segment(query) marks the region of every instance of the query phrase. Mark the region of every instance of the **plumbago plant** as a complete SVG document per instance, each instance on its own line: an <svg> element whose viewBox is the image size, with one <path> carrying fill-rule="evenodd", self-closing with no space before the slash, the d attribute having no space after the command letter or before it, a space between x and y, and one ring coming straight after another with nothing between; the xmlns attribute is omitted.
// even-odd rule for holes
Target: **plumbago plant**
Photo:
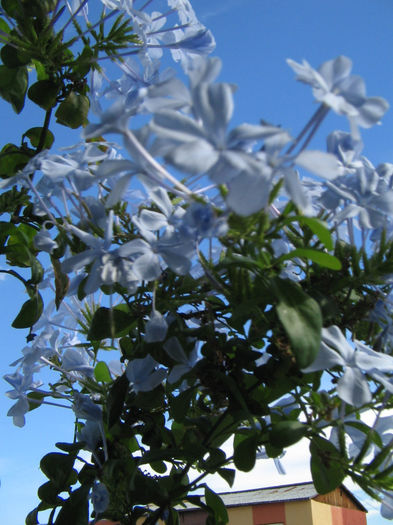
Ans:
<svg viewBox="0 0 393 525"><path fill-rule="evenodd" d="M234 84L216 82L222 66L218 58L208 58L215 45L211 33L200 24L188 0L146 1L102 0L102 12L94 2L84 2L1 0L1 29L0 95L20 114L27 99L43 109L43 125L24 131L20 144L5 144L0 155L1 251L8 265L2 271L21 281L28 295L12 325L27 330L27 344L5 379L12 387L8 394L14 402L8 413L21 428L28 412L46 403L75 413L75 437L73 443L61 443L41 460L41 469L49 480L38 489L39 504L26 518L27 525L38 524L44 513L47 524L87 524L105 518L128 524L179 523L178 512L187 501L208 511L207 523L227 523L224 504L205 482L207 474L218 473L232 486L236 469L250 471L259 457L274 458L278 468L285 449L303 438L310 440L312 478L319 493L331 491L349 476L372 497L382 500L381 514L393 518L393 420L387 411L392 408L393 376L392 274L393 270L393 165L384 162L376 167L362 155L361 129L377 124L389 106L381 97L367 97L363 79L351 74L351 60L340 55L317 68L287 60L300 82L310 85L319 107L295 138L282 128L262 122L229 128L234 106ZM350 132L334 131L327 137L327 153L307 148L330 110L348 119ZM74 129L83 126L83 142L60 152L52 153L52 120ZM181 77L159 67L162 54L167 51L183 69ZM105 58L118 64L124 76L113 81L102 69Z"/></svg>

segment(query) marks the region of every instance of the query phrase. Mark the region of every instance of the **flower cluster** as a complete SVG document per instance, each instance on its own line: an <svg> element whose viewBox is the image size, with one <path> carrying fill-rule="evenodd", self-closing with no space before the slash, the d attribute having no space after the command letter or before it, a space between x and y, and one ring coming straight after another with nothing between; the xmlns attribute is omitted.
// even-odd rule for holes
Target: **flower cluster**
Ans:
<svg viewBox="0 0 393 525"><path fill-rule="evenodd" d="M382 413L391 407L392 377L393 166L385 162L375 167L362 153L361 129L379 123L389 105L380 97L367 97L363 80L351 74L351 60L342 56L314 68L288 60L300 81L310 85L319 107L295 138L280 126L248 122L232 128L235 85L217 81L222 62L209 56L215 46L211 33L199 23L189 0L146 1L140 8L134 0L102 0L104 21L115 13L130 21L134 33L127 50L116 55L123 76L114 82L96 67L85 95L75 92L59 115L72 127L70 104L89 95L94 122L84 122L83 142L55 155L43 135L35 154L0 182L4 196L18 197L16 209L3 209L13 217L3 233L3 249L10 267L31 269L30 279L14 270L5 270L23 282L29 295L13 324L29 330L28 343L5 378L12 388L7 394L15 402L8 413L20 427L31 409L46 403L74 410L76 421L75 443L59 445L63 453L45 456L42 464L49 475L49 488L39 491L42 502L33 513L49 508L59 511L59 523L80 515L92 500L94 516L134 523L142 515L149 524L164 516L168 523L176 523L176 505L191 500L189 494L202 486L205 474L217 472L231 484L234 473L227 465L249 471L258 458L271 457L283 473L279 459L287 447L305 437L311 441L313 481L320 492L332 491L348 474L369 492L385 494L383 513L390 516L391 453L390 420ZM349 118L350 131L333 131L327 138L327 152L307 148L329 110ZM183 68L182 81L171 70L161 71L160 59L167 49ZM88 21L87 1L65 2L74 21L79 14ZM81 449L90 453L79 473L73 467ZM228 458L220 445L234 435L234 454ZM377 413L375 423L369 427L360 417L372 409ZM210 514L221 524L218 506L207 504ZM191 480L188 475L192 467L203 473ZM59 2L48 11L56 18ZM123 146L111 142L113 133ZM48 294L54 299L44 308Z"/></svg>

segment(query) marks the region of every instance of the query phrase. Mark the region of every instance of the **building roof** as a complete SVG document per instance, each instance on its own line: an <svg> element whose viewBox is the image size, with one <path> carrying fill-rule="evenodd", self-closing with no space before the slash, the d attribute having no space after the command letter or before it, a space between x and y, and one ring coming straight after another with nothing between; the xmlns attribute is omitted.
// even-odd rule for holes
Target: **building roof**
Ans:
<svg viewBox="0 0 393 525"><path fill-rule="evenodd" d="M312 482L303 483L280 486L276 486L257 489L220 493L222 499L226 506L248 505L264 503L280 502L312 499L318 495Z"/></svg>
<svg viewBox="0 0 393 525"><path fill-rule="evenodd" d="M305 482L301 483L268 487L264 488L247 490L219 493L226 507L231 507L269 503L273 503L310 500L319 496L312 482ZM365 508L345 486L341 484L340 488L363 510L367 512ZM191 504L186 504L185 510L195 510L200 508Z"/></svg>

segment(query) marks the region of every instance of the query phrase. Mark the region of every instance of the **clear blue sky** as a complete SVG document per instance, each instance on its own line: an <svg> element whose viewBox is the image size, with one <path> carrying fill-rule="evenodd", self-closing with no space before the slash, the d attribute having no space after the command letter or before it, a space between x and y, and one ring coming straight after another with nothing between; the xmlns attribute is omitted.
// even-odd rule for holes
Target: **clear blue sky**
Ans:
<svg viewBox="0 0 393 525"><path fill-rule="evenodd" d="M274 124L280 124L294 134L299 131L315 108L310 91L307 87L294 81L294 74L286 64L286 57L299 61L305 59L315 66L339 55L345 55L353 59L354 73L364 77L369 95L384 96L393 107L393 0L194 0L193 5L202 22L212 30L217 40L216 55L221 57L224 65L220 79L238 84L234 124L245 122L257 123L262 118ZM26 428L20 429L13 427L11 419L5 416L11 402L3 395L8 385L0 380L0 479L0 520L7 525L22 525L27 512L36 505L36 490L43 481L38 468L40 458L46 453L54 450L54 442L71 440L73 433L71 414L50 408L37 410L28 415ZM25 297L21 285L10 279L0 281L0 316L3 342L0 354L0 368L2 374L10 371L8 365L17 358L25 343L25 333L11 329L10 325ZM374 164L393 161L393 109L384 118L382 125L362 132L366 146L365 153ZM26 113L21 121L0 101L0 145L16 140L26 128ZM261 468L259 474L240 477L241 489L275 484L267 470ZM347 129L346 121L332 116L328 118L313 146L323 147L326 133L334 128ZM382 525L389 522L372 513L367 520L370 525ZM29 110L28 116L32 126L40 124L34 112ZM293 477L279 479L283 483L293 482ZM290 459L285 465L290 475L291 463ZM67 143L64 131L60 142ZM74 135L68 142L75 142L78 138ZM305 457L304 462L306 479L307 461Z"/></svg>

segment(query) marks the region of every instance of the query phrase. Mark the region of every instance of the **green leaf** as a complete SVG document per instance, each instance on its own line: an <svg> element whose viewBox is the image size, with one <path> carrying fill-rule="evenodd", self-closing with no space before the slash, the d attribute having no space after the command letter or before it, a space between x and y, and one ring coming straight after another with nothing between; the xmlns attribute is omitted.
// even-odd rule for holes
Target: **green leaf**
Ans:
<svg viewBox="0 0 393 525"><path fill-rule="evenodd" d="M43 457L40 463L40 467L42 471L46 476L54 485L59 491L67 490L70 484L70 481L74 481L76 473L73 468L75 459L76 458L71 455L55 452L47 454Z"/></svg>
<svg viewBox="0 0 393 525"><path fill-rule="evenodd" d="M83 447L83 446L80 442L70 443L60 442L56 442L56 447L63 451L68 453L69 454L73 454L76 456Z"/></svg>
<svg viewBox="0 0 393 525"><path fill-rule="evenodd" d="M14 185L11 189L0 194L0 214L5 213L13 213L18 206L23 207L29 203L29 198L25 191L19 191ZM1 230L0 235L1 238L3 233ZM0 162L1 165L1 159Z"/></svg>
<svg viewBox="0 0 393 525"><path fill-rule="evenodd" d="M11 29L3 18L0 18L0 30L2 33L2 39L4 40L8 39L6 37L6 34L9 35L11 31Z"/></svg>
<svg viewBox="0 0 393 525"><path fill-rule="evenodd" d="M345 466L344 459L334 445L329 441L321 437L317 436L312 439L310 444L311 462L311 471L314 484L316 489L319 494L324 494L333 490L341 484L346 474L344 466Z"/></svg>
<svg viewBox="0 0 393 525"><path fill-rule="evenodd" d="M232 488L235 478L236 471L234 469L226 468L219 468L217 472L228 484Z"/></svg>
<svg viewBox="0 0 393 525"><path fill-rule="evenodd" d="M307 430L307 426L301 422L297 421L287 420L289 421L281 421L272 425L272 427L269 433L269 438L271 445L277 448L284 448L292 445L302 439L305 435Z"/></svg>
<svg viewBox="0 0 393 525"><path fill-rule="evenodd" d="M115 308L100 307L94 314L88 334L88 340L97 341L108 338L113 338L118 336L131 324L132 320L129 314L119 309Z"/></svg>
<svg viewBox="0 0 393 525"><path fill-rule="evenodd" d="M35 284L37 284L41 282L43 278L44 273L44 269L38 259L33 256L31 256L30 266L31 268L31 274L30 283Z"/></svg>
<svg viewBox="0 0 393 525"><path fill-rule="evenodd" d="M12 18L17 18L20 13L20 2L17 0L1 0L1 4L6 13Z"/></svg>
<svg viewBox="0 0 393 525"><path fill-rule="evenodd" d="M54 137L53 133L49 130L42 127L33 127L28 130L22 135L22 141L25 137L29 139L31 144L36 149L40 143L42 134L45 133L44 137L45 137L42 145L43 149L49 149L52 145L54 141Z"/></svg>
<svg viewBox="0 0 393 525"><path fill-rule="evenodd" d="M254 467L256 459L256 453L258 444L257 441L257 437L254 433L248 436L240 434L235 435L234 456L234 463L237 469L246 472L250 471Z"/></svg>
<svg viewBox="0 0 393 525"><path fill-rule="evenodd" d="M334 246L332 237L329 229L325 222L319 219L312 217L299 216L297 219L300 224L304 224L308 226L311 230L318 238L323 245L329 250L333 250Z"/></svg>
<svg viewBox="0 0 393 525"><path fill-rule="evenodd" d="M61 265L59 261L55 257L51 256L52 267L54 271L55 289L55 304L57 309L58 309L66 294L68 290L70 281L68 275L63 273L61 270Z"/></svg>
<svg viewBox="0 0 393 525"><path fill-rule="evenodd" d="M86 525L89 521L88 502L90 486L84 485L72 492L70 497L63 505L54 523L56 525Z"/></svg>
<svg viewBox="0 0 393 525"><path fill-rule="evenodd" d="M129 382L127 378L125 373L115 380L113 384L110 388L107 400L107 411L108 427L111 428L119 419L121 415L123 410L123 406L128 392L129 386Z"/></svg>
<svg viewBox="0 0 393 525"><path fill-rule="evenodd" d="M219 496L208 487L206 485L205 490L205 498L207 506L212 510L214 515L215 523L220 524L226 524L228 521L228 514L225 506L220 496Z"/></svg>
<svg viewBox="0 0 393 525"><path fill-rule="evenodd" d="M26 301L22 306L17 316L12 323L12 327L20 329L29 328L35 324L41 316L43 309L43 301L41 296L37 291L33 297Z"/></svg>
<svg viewBox="0 0 393 525"><path fill-rule="evenodd" d="M310 260L324 267L334 270L340 270L342 267L340 260L336 257L328 253L312 249L298 248L280 257L279 261L289 260L297 257L300 258Z"/></svg>
<svg viewBox="0 0 393 525"><path fill-rule="evenodd" d="M49 505L54 507L62 503L62 499L58 497L59 492L58 487L50 481L49 481L39 487L38 492L38 496L40 500Z"/></svg>
<svg viewBox="0 0 393 525"><path fill-rule="evenodd" d="M26 67L10 68L4 65L0 65L0 96L5 100L11 104L15 112L19 114L23 110L28 83L28 75Z"/></svg>
<svg viewBox="0 0 393 525"><path fill-rule="evenodd" d="M38 516L38 507L34 509L27 515L25 522L25 525L39 525Z"/></svg>
<svg viewBox="0 0 393 525"><path fill-rule="evenodd" d="M27 65L31 60L30 55L19 50L15 47L11 45L7 44L2 47L0 54L3 64L9 68L16 68Z"/></svg>
<svg viewBox="0 0 393 525"><path fill-rule="evenodd" d="M160 474L163 474L167 472L167 467L163 461L150 461L149 463L151 468L156 472Z"/></svg>
<svg viewBox="0 0 393 525"><path fill-rule="evenodd" d="M45 69L45 66L39 61L34 59L33 58L32 63L35 68L37 77L37 80L44 80L48 79L48 75Z"/></svg>
<svg viewBox="0 0 393 525"><path fill-rule="evenodd" d="M8 178L16 174L18 170L23 169L32 156L27 153L29 152L24 150L11 143L7 143L2 149L0 155L0 178Z"/></svg>
<svg viewBox="0 0 393 525"><path fill-rule="evenodd" d="M100 382L108 383L112 381L111 375L108 367L106 363L102 361L98 362L94 369L94 375L96 380Z"/></svg>
<svg viewBox="0 0 393 525"><path fill-rule="evenodd" d="M41 406L43 398L44 400L46 396L46 394L37 392L31 392L27 394L27 399L29 402L29 411L35 410L36 409Z"/></svg>
<svg viewBox="0 0 393 525"><path fill-rule="evenodd" d="M299 368L304 368L313 362L319 350L321 338L322 318L318 303L304 292L299 285L289 280L284 280L277 278L272 281L272 291L276 296L277 301L276 309L278 317L290 341L292 350Z"/></svg>
<svg viewBox="0 0 393 525"><path fill-rule="evenodd" d="M42 108L47 111L56 105L57 101L57 97L59 92L59 85L55 82L48 79L38 81L31 86L28 91L28 95L29 99Z"/></svg>
<svg viewBox="0 0 393 525"><path fill-rule="evenodd" d="M177 421L183 421L187 416L190 405L195 393L194 389L190 388L183 391L177 396L173 398L171 403L170 410L172 417Z"/></svg>
<svg viewBox="0 0 393 525"><path fill-rule="evenodd" d="M58 123L71 128L74 129L87 124L87 117L90 105L88 97L71 91L67 98L60 104L55 114Z"/></svg>

